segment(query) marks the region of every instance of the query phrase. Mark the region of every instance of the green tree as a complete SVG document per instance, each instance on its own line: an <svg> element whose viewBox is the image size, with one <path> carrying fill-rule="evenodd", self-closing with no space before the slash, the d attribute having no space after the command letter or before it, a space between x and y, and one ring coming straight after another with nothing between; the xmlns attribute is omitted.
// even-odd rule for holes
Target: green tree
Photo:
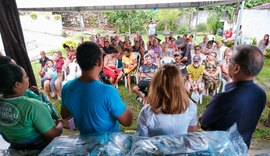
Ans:
<svg viewBox="0 0 270 156"><path fill-rule="evenodd" d="M162 30L163 29L165 31L171 30L175 30L176 28L176 22L178 18L179 18L182 13L179 9L163 9L165 10L160 10L156 13L154 17L155 17L156 20L157 18L158 24L158 30Z"/></svg>
<svg viewBox="0 0 270 156"><path fill-rule="evenodd" d="M222 25L221 25L220 21L222 13L220 12L212 12L211 14L207 19L207 24L206 22L207 30L209 31L214 35L216 34L219 28L221 28Z"/></svg>
<svg viewBox="0 0 270 156"><path fill-rule="evenodd" d="M133 10L131 11L111 11L106 13L108 19L111 24L115 27L116 27L118 33L124 33L126 32L133 33L137 31L142 31L143 33L145 24L153 17L153 13L151 11L139 10Z"/></svg>

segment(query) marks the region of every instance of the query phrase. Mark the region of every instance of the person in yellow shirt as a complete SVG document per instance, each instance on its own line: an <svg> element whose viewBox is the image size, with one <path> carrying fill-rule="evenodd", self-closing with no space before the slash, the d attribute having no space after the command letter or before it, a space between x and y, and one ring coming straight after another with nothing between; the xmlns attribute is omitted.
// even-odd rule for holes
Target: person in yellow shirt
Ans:
<svg viewBox="0 0 270 156"><path fill-rule="evenodd" d="M129 93L132 94L131 83L131 75L135 73L136 72L137 64L137 60L136 56L132 53L131 52L129 48L125 48L124 51L124 56L122 57L122 61L124 69L124 76L127 76L128 85Z"/></svg>
<svg viewBox="0 0 270 156"><path fill-rule="evenodd" d="M194 56L193 59L193 63L189 65L187 69L188 75L188 80L186 84L188 95L190 95L192 99L192 94L194 91L198 93L196 94L200 94L202 93L204 88L204 84L202 82L202 78L205 67L204 66L200 64L200 60L201 60L200 56ZM199 101L195 100L196 103Z"/></svg>

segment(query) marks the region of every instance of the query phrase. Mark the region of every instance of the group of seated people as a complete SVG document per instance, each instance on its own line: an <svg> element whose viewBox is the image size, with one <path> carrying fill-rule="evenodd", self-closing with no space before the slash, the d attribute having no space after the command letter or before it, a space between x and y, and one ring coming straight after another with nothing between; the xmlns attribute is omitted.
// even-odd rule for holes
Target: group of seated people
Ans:
<svg viewBox="0 0 270 156"><path fill-rule="evenodd" d="M163 63L162 59L170 57L172 59L171 63L176 64L184 77L188 80L186 84L188 92L191 94L194 90L201 94L204 89L207 96L209 94L213 95L217 93L222 77L228 82L230 82L228 75L228 62L233 49L223 46L222 42L217 42L213 40L209 40L208 35L205 36L203 42L198 45L197 46L193 40L193 35L183 35L183 37L178 36L176 39L171 32L169 36L165 37L165 41L163 42L155 35L148 35L149 39L147 42L143 40L142 35L137 31L133 39L134 45L131 44L131 35L126 34L123 42L118 35L112 36L107 35L103 37L99 34L91 36L89 40L97 43L104 55L104 65L103 72L113 86L117 86L119 80L123 77L127 77L128 87L129 93L135 92L141 100L145 102L145 95L144 91L149 85L151 79L155 71ZM131 86L131 76L138 71L140 80L132 90ZM82 36L79 43L80 44L84 42L84 38ZM135 57L139 55L142 57Z"/></svg>
<svg viewBox="0 0 270 156"><path fill-rule="evenodd" d="M61 115L63 119L53 116L53 109L45 101L25 96L26 92L30 92L28 78L23 68L17 65L11 60L0 64L0 73L7 76L0 76L0 90L1 94L0 101L0 133L6 141L11 144L11 148L19 149L39 150L43 148L54 138L61 135L64 122L73 117L81 135L99 132L120 132L120 125L129 126L133 123L133 113L122 100L115 87L122 76L129 76L138 69L140 74L140 81L131 91L130 78L129 79L129 92L134 92L143 99L145 105L138 116L137 135L149 137L159 135L177 135L197 131L198 121L204 130L227 130L234 122L238 123L240 133L248 146L265 104L266 96L263 90L256 86L251 79L261 71L263 64L263 59L260 49L254 46L239 47L233 58L231 49L222 47L221 43L208 40L207 36L204 37L204 42L197 46L193 43L191 35L187 40L187 35L174 39L172 32L163 43L154 35L150 34L146 53L144 42L140 35L134 39L135 45L131 46L129 36L125 36L125 42L121 42L118 35L106 41L106 35L102 40L100 36L90 37L95 43L81 40L76 51L70 52L66 46L68 60L63 60L61 52L54 52L51 60L42 52L40 62L42 66L40 73L46 97L49 101L51 89L58 96L62 98ZM220 72L227 81L236 83L231 83L226 91L213 98L199 121L197 116L197 101L191 98L191 92L196 90L200 93L205 89L211 89L214 95L220 82L219 76ZM66 83L60 91L57 85L61 81L62 67L76 59L81 71L81 76ZM164 63L160 60L166 57L171 57L175 61ZM109 80L110 85L102 82L102 72ZM238 114L253 114L247 121ZM143 59L138 61L133 52L139 52ZM147 95L141 93L148 87ZM243 104L250 106L244 108ZM240 99L244 96L249 98Z"/></svg>
<svg viewBox="0 0 270 156"><path fill-rule="evenodd" d="M109 64L107 70L111 69L110 64L107 57L114 57L112 56L103 56L103 53L99 45L93 42L84 42L79 45L76 52L76 60L79 65L82 72L80 77L68 82L63 86L61 94L62 99L61 112L62 119L53 120L52 115L52 110L42 101L24 96L28 90L29 84L27 75L23 68L17 65L10 59L7 61L0 61L0 74L5 76L0 76L0 90L1 94L0 101L0 132L4 139L10 143L12 149L25 150L41 150L54 138L62 134L63 122L68 120L73 117L81 135L90 134L100 132L120 132L120 124L124 126L130 126L133 121L133 114L122 100L115 87L100 81L100 74L104 69L104 63ZM144 88L150 84L147 99L148 104L143 107L138 117L137 130L136 135L149 137L160 135L177 135L197 131L198 122L197 111L197 106L189 96L185 86L183 72L179 68L176 63L168 63L156 65L157 62L153 62L155 56L147 53L144 58L144 64L140 65L141 80L138 85L132 89L139 94L138 90ZM266 100L266 96L263 90L256 86L251 79L261 71L263 64L263 58L261 52L257 47L251 46L247 46L238 48L235 56L229 58L229 75L234 81L239 82L230 84L229 89L224 93L214 97L207 107L205 112L200 119L201 127L205 130L227 130L234 122L238 123L239 131L248 147L254 131L264 107ZM187 73L189 77L188 81L194 85L192 79L201 79L202 72L208 72L204 75L210 77L213 82L217 76L213 70L217 69L215 61L216 57L216 53L210 51L206 59L205 67L201 68L200 64L201 59L196 52L193 61L192 67L188 67ZM198 68L201 73L191 76L192 68ZM174 57L182 56L179 51L174 53ZM252 110L252 116L244 116L238 114L250 114ZM184 55L178 62L187 60ZM246 95L253 95L242 99L236 97L243 97ZM126 50L125 55L127 58L130 51ZM154 53L160 54L155 49L154 47ZM210 68L211 70L202 70ZM116 51L111 54L115 55ZM245 108L242 104L246 104Z"/></svg>

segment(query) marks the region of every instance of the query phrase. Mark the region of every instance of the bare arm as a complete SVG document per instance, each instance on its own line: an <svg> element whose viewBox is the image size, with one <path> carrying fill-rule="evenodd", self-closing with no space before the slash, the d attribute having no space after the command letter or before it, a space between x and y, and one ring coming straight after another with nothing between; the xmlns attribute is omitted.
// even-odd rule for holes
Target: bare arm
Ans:
<svg viewBox="0 0 270 156"><path fill-rule="evenodd" d="M210 76L212 74L208 73L205 69L203 73L207 76Z"/></svg>
<svg viewBox="0 0 270 156"><path fill-rule="evenodd" d="M58 121L57 125L53 127L53 128L46 132L42 134L44 138L50 141L54 139L56 137L61 135L62 134L63 126L63 120L58 120Z"/></svg>
<svg viewBox="0 0 270 156"><path fill-rule="evenodd" d="M217 66L217 69L214 75L212 76L217 76L221 71L221 70L220 66Z"/></svg>
<svg viewBox="0 0 270 156"><path fill-rule="evenodd" d="M202 81L202 75L200 75L198 80L197 81L197 85L199 85Z"/></svg>
<svg viewBox="0 0 270 156"><path fill-rule="evenodd" d="M142 73L140 73L140 77L143 78L151 78L148 74Z"/></svg>
<svg viewBox="0 0 270 156"><path fill-rule="evenodd" d="M188 128L188 132L197 132L198 130L198 125L194 125L196 126L189 126Z"/></svg>
<svg viewBox="0 0 270 156"><path fill-rule="evenodd" d="M192 84L192 80L193 82L191 74L188 75L188 80L190 84Z"/></svg>
<svg viewBox="0 0 270 156"><path fill-rule="evenodd" d="M69 120L72 116L70 112L66 107L62 105L61 108L61 113L60 111L61 117L65 120Z"/></svg>
<svg viewBox="0 0 270 156"><path fill-rule="evenodd" d="M188 58L189 57L184 57L179 61L181 62L185 62Z"/></svg>
<svg viewBox="0 0 270 156"><path fill-rule="evenodd" d="M115 118L124 126L127 127L132 125L133 119L133 115L131 111L127 108L126 108L125 112L120 116Z"/></svg>
<svg viewBox="0 0 270 156"><path fill-rule="evenodd" d="M128 71L130 72L126 72L129 74L129 73L137 68L137 59L135 58L132 60L133 64L132 68Z"/></svg>

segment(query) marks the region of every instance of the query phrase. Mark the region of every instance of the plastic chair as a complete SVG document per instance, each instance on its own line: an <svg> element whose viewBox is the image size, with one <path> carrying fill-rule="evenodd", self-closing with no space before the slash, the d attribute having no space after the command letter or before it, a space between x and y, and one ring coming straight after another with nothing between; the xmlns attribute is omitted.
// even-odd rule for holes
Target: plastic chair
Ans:
<svg viewBox="0 0 270 156"><path fill-rule="evenodd" d="M175 62L175 59L171 57L165 57L160 60L160 65L162 65L166 63L172 64L171 63Z"/></svg>
<svg viewBox="0 0 270 156"><path fill-rule="evenodd" d="M139 80L138 79L138 73L140 65L141 56L139 52L132 52L132 54L134 54L137 59L137 65L136 72L133 74L131 74L131 78L132 76L135 77L135 82L137 85ZM125 87L127 87L127 78L125 75L124 79L125 83Z"/></svg>
<svg viewBox="0 0 270 156"><path fill-rule="evenodd" d="M71 63L69 63L67 67L67 68L62 70L63 72L63 78L62 85L63 87L65 83L66 84L69 81L79 77L81 76L82 72L78 64L73 62Z"/></svg>

